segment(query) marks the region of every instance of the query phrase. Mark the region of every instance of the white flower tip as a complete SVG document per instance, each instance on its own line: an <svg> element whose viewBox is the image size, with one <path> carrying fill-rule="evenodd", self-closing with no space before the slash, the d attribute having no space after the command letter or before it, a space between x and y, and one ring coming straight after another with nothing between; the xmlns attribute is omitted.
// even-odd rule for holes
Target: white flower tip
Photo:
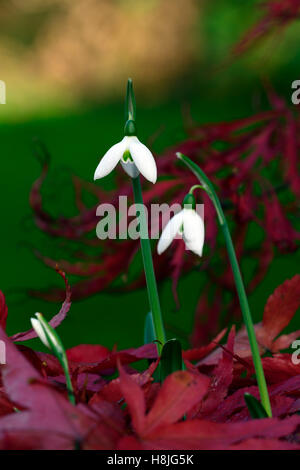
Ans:
<svg viewBox="0 0 300 470"><path fill-rule="evenodd" d="M157 170L155 164L154 164L152 168L145 168L147 167L142 168L138 168L140 172L144 177L147 180L153 184L155 184L157 180ZM154 163L154 158L153 161Z"/></svg>
<svg viewBox="0 0 300 470"><path fill-rule="evenodd" d="M161 255L163 253L164 249L163 245L162 244L160 239L157 246L157 251L158 255Z"/></svg>
<svg viewBox="0 0 300 470"><path fill-rule="evenodd" d="M98 176L97 174L97 168L94 174L94 181L100 178Z"/></svg>
<svg viewBox="0 0 300 470"><path fill-rule="evenodd" d="M45 333L43 327L38 319L41 314L37 313L35 314L37 318L31 318L31 322L32 326L35 331L37 335L45 346L51 349L50 345L48 341Z"/></svg>
<svg viewBox="0 0 300 470"><path fill-rule="evenodd" d="M200 248L198 249L194 248L196 249L192 250L194 253L200 257L202 257L202 253L203 251L202 247L200 250Z"/></svg>
<svg viewBox="0 0 300 470"><path fill-rule="evenodd" d="M154 184L156 183L157 179L157 171L150 180L149 178L149 181Z"/></svg>
<svg viewBox="0 0 300 470"><path fill-rule="evenodd" d="M103 170L103 165L101 165L101 160L97 167L94 174L94 180L100 179L101 178L107 175L105 173Z"/></svg>
<svg viewBox="0 0 300 470"><path fill-rule="evenodd" d="M184 214L184 231L183 236L187 249L192 251L201 258L204 244L205 230L203 221L199 214L193 210L185 209Z"/></svg>
<svg viewBox="0 0 300 470"><path fill-rule="evenodd" d="M166 250L168 248L179 231L183 218L183 212L182 210L176 214L170 219L166 225L163 230L157 246L157 250L158 254L160 254Z"/></svg>
<svg viewBox="0 0 300 470"><path fill-rule="evenodd" d="M105 154L101 159L98 165L94 174L94 180L102 178L108 175L116 166L119 161L126 150L127 146L127 141L125 137L124 139L111 147Z"/></svg>
<svg viewBox="0 0 300 470"><path fill-rule="evenodd" d="M38 335L39 327L40 325L38 320L34 318L31 318L31 323L33 328L36 332Z"/></svg>

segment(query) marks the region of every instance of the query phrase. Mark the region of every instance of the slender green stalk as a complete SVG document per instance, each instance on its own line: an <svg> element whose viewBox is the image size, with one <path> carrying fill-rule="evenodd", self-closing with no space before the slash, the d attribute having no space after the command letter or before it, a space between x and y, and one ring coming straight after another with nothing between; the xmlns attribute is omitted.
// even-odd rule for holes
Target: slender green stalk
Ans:
<svg viewBox="0 0 300 470"><path fill-rule="evenodd" d="M157 346L159 355L161 354L162 348L165 342L165 335L157 287L153 264L150 242L148 232L148 227L144 207L141 187L140 178L139 176L132 179L133 188L135 203L139 205L140 237L141 248L145 274L150 308L152 313L156 339L158 341Z"/></svg>
<svg viewBox="0 0 300 470"><path fill-rule="evenodd" d="M255 370L260 393L261 401L268 415L272 415L269 397L265 378L257 342L254 328L251 314L248 301L236 256L231 236L226 222L222 227L223 232L234 277L235 282L244 319L251 348Z"/></svg>
<svg viewBox="0 0 300 470"><path fill-rule="evenodd" d="M194 185L190 188L189 193L189 194L193 194L193 192L197 189L203 189L205 188L201 185L197 185L199 184L195 185Z"/></svg>
<svg viewBox="0 0 300 470"><path fill-rule="evenodd" d="M268 416L272 416L270 401L267 387L256 337L252 318L244 285L235 252L230 233L224 213L221 204L212 184L203 171L193 162L187 157L181 153L177 153L177 157L185 163L196 176L199 180L203 188L207 193L212 201L216 210L218 217L224 236L231 265L243 317L247 332L250 345L260 394L261 402L266 411Z"/></svg>
<svg viewBox="0 0 300 470"><path fill-rule="evenodd" d="M76 404L74 395L73 388L69 372L68 365L64 364L64 366L62 363L62 367L63 367L66 380L66 385L68 396L70 403L74 405Z"/></svg>

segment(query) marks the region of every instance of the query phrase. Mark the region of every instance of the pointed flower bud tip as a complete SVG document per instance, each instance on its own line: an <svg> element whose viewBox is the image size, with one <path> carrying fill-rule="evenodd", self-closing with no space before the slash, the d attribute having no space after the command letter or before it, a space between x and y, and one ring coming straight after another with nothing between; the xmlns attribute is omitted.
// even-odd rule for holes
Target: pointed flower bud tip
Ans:
<svg viewBox="0 0 300 470"><path fill-rule="evenodd" d="M125 103L125 121L130 120L134 120L135 122L136 116L136 104L135 97L133 89L133 83L131 78L129 78L127 83L127 87Z"/></svg>
<svg viewBox="0 0 300 470"><path fill-rule="evenodd" d="M48 340L43 327L38 316L42 314L36 313L36 317L38 318L31 318L31 322L32 326L36 333L39 338L42 342L47 348L51 349L51 347Z"/></svg>

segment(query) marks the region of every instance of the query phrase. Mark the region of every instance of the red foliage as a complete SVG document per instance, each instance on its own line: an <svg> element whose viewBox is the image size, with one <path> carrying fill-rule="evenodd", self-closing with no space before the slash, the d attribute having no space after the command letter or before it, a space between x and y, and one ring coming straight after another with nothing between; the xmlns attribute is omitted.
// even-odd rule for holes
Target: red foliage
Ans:
<svg viewBox="0 0 300 470"><path fill-rule="evenodd" d="M3 293L0 290L0 326L5 329L6 327L7 314L8 312L7 306L5 302L5 298Z"/></svg>
<svg viewBox="0 0 300 470"><path fill-rule="evenodd" d="M16 347L0 326L0 339L6 343L7 364L0 367L0 449L172 449L270 449L285 450L300 449L300 366L292 363L290 354L278 352L281 347L287 348L300 333L278 336L291 320L300 304L300 276L296 276L278 287L267 302L262 323L255 326L261 343L261 354L268 347L270 356L262 358L267 380L274 418L255 420L250 418L244 399L244 393L248 392L259 398L258 390L253 377L253 368L249 345L243 332L239 332L236 337L234 327L229 334L226 347L217 344L224 335L223 331L209 346L186 351L183 355L187 371L175 371L161 385L153 380L153 374L158 361L152 362L149 368L142 372L132 369L130 364L141 359L156 360L156 346L151 344L123 351L111 351L100 345L80 345L67 351L71 375L76 398L76 406L71 405L68 401L63 373L57 360L52 355L37 352L23 346ZM108 375L119 369L119 377L111 380Z"/></svg>
<svg viewBox="0 0 300 470"><path fill-rule="evenodd" d="M56 267L56 270L64 280L65 284L66 291L65 295L65 299L61 308L57 315L52 318L49 323L55 329L65 318L71 306L71 288L66 277L65 273ZM16 334L12 338L13 341L23 341L35 338L37 337L35 330L31 328L30 330Z"/></svg>
<svg viewBox="0 0 300 470"><path fill-rule="evenodd" d="M272 33L276 34L280 33L293 21L299 18L300 12L300 0L269 0L262 2L261 6L264 11L263 17L244 34L242 38L234 48L234 54L241 54L245 52L250 48L255 46L258 42Z"/></svg>

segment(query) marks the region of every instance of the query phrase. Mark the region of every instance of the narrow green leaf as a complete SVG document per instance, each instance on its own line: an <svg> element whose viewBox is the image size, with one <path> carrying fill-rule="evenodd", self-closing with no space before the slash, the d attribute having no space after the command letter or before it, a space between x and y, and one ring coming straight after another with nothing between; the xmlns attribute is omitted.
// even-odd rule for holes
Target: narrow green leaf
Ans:
<svg viewBox="0 0 300 470"><path fill-rule="evenodd" d="M244 396L245 401L250 414L253 419L259 419L266 418L269 416L268 415L265 409L261 403L254 396L249 393L245 393Z"/></svg>
<svg viewBox="0 0 300 470"><path fill-rule="evenodd" d="M162 351L160 363L160 373L161 383L165 380L167 376L174 372L182 369L182 349L180 341L176 339L171 339L164 344Z"/></svg>

